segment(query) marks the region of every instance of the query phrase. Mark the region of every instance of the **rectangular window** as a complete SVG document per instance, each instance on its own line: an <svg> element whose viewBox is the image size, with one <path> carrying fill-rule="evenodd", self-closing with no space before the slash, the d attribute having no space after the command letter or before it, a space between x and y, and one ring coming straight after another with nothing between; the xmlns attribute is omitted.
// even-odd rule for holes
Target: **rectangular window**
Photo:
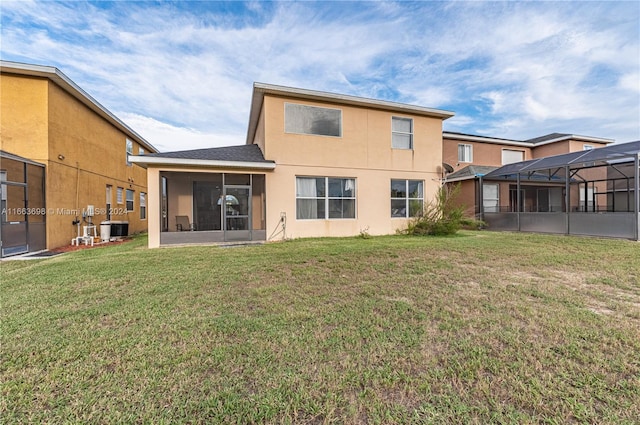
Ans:
<svg viewBox="0 0 640 425"><path fill-rule="evenodd" d="M285 133L306 134L323 136L342 137L342 111L339 109L334 109L304 105L299 104L285 103Z"/></svg>
<svg viewBox="0 0 640 425"><path fill-rule="evenodd" d="M473 162L473 145L467 144L458 144L458 162L462 162L469 163Z"/></svg>
<svg viewBox="0 0 640 425"><path fill-rule="evenodd" d="M129 161L129 156L132 155L133 155L133 143L131 140L127 139L126 140L126 163L127 165L131 165L131 163Z"/></svg>
<svg viewBox="0 0 640 425"><path fill-rule="evenodd" d="M123 204L123 188L121 187L117 187L117 192L116 190L117 197L116 195L117 200L117 204Z"/></svg>
<svg viewBox="0 0 640 425"><path fill-rule="evenodd" d="M524 151L516 150L502 149L502 165L504 165L524 161Z"/></svg>
<svg viewBox="0 0 640 425"><path fill-rule="evenodd" d="M355 218L355 205L356 201L355 188L355 179L349 178L313 177L296 177L296 215L297 219L332 219Z"/></svg>
<svg viewBox="0 0 640 425"><path fill-rule="evenodd" d="M126 210L129 211L133 211L134 209L134 191L127 188L126 193Z"/></svg>
<svg viewBox="0 0 640 425"><path fill-rule="evenodd" d="M409 118L392 117L392 148L397 149L413 149L413 120Z"/></svg>
<svg viewBox="0 0 640 425"><path fill-rule="evenodd" d="M483 208L485 213L494 213L499 212L499 184L483 184Z"/></svg>
<svg viewBox="0 0 640 425"><path fill-rule="evenodd" d="M424 206L424 181L420 180L405 180L393 179L391 182L391 217L416 217L422 214Z"/></svg>
<svg viewBox="0 0 640 425"><path fill-rule="evenodd" d="M140 194L140 219L146 219L146 193L142 192Z"/></svg>
<svg viewBox="0 0 640 425"><path fill-rule="evenodd" d="M112 186L107 184L106 189L106 220L110 220L111 218L112 198Z"/></svg>
<svg viewBox="0 0 640 425"><path fill-rule="evenodd" d="M144 155L145 153L145 151L143 147L139 147L139 150L138 155Z"/></svg>
<svg viewBox="0 0 640 425"><path fill-rule="evenodd" d="M583 150L591 150L595 148L593 147L595 146L586 144L584 145L583 146Z"/></svg>

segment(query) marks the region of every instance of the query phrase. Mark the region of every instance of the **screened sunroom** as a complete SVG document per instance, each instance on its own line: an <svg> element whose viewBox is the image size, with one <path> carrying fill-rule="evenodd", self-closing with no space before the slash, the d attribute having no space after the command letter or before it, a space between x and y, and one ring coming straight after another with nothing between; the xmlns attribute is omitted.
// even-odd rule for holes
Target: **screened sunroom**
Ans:
<svg viewBox="0 0 640 425"><path fill-rule="evenodd" d="M615 144L606 147L508 164L481 177L482 217L491 230L523 231L625 238L640 241L640 221L639 172L640 141L621 144Z"/></svg>

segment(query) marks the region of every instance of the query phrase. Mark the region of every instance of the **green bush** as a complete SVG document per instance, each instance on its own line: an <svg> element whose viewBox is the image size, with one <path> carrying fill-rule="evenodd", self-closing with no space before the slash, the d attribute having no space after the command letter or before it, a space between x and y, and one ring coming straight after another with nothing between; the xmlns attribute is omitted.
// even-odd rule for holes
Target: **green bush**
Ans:
<svg viewBox="0 0 640 425"><path fill-rule="evenodd" d="M469 225L468 219L464 217L465 206L456 205L454 201L460 190L460 185L451 186L445 185L440 187L434 200L426 204L421 215L412 220L404 233L414 235L428 235L437 236L452 235L458 232L463 225Z"/></svg>

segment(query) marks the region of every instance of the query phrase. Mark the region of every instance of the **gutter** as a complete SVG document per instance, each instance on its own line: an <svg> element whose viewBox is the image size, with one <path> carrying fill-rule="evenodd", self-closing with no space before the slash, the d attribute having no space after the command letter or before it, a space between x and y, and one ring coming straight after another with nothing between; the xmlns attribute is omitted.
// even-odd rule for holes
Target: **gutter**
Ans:
<svg viewBox="0 0 640 425"><path fill-rule="evenodd" d="M275 162L252 162L238 161L216 160L193 159L181 158L175 158L155 157L140 155L142 156L129 156L129 162L138 164L144 168L149 168L146 166L153 165L178 166L200 167L215 168L228 168L273 170L277 167Z"/></svg>

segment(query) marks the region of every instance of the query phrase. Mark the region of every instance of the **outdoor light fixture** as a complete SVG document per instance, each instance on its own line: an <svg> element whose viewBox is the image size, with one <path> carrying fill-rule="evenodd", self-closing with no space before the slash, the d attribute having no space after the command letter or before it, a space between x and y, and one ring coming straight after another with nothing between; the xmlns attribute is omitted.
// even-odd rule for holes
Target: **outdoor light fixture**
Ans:
<svg viewBox="0 0 640 425"><path fill-rule="evenodd" d="M59 161L60 159L61 161L65 159L65 156L61 154L59 154L58 157Z"/></svg>

